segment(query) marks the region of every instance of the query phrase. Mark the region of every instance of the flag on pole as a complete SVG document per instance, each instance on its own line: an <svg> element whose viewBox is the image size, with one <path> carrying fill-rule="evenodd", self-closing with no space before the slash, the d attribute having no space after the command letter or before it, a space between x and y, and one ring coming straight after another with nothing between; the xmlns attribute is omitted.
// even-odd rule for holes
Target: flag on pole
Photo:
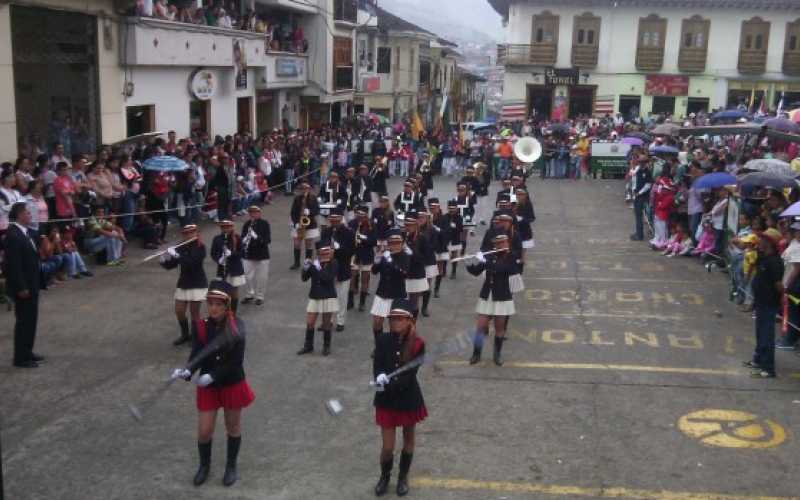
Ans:
<svg viewBox="0 0 800 500"><path fill-rule="evenodd" d="M784 104L785 92L782 92L777 108L776 116L780 117L783 111Z"/></svg>
<svg viewBox="0 0 800 500"><path fill-rule="evenodd" d="M751 91L751 94L748 107L748 113L753 114L755 110L755 90L754 87Z"/></svg>

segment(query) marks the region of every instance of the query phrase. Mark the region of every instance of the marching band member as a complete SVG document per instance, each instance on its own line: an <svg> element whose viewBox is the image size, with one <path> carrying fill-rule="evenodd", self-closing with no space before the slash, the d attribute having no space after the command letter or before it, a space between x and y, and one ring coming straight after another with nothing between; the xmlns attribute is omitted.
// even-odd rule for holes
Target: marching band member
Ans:
<svg viewBox="0 0 800 500"><path fill-rule="evenodd" d="M344 206L344 217L346 222L351 222L354 218L354 212L359 203L359 191L358 191L360 182L355 177L355 168L351 166L346 169L344 182L343 184L346 195Z"/></svg>
<svg viewBox="0 0 800 500"><path fill-rule="evenodd" d="M242 230L242 242L244 258L243 263L248 290L247 295L242 301L243 305L255 300L255 305L262 305L264 300L266 286L269 273L269 263L270 259L269 246L271 242L271 230L269 222L262 218L262 209L255 205L248 208L249 220L244 223Z"/></svg>
<svg viewBox="0 0 800 500"><path fill-rule="evenodd" d="M481 252L487 252L493 248L492 242L494 237L500 234L504 234L509 236L511 250L517 255L522 255L522 241L519 236L519 232L516 227L516 220L510 210L506 209L499 209L493 215L492 224L484 235L480 248Z"/></svg>
<svg viewBox="0 0 800 500"><path fill-rule="evenodd" d="M419 367L420 357L425 355L425 341L417 335L416 322L416 309L407 299L397 299L392 302L389 314L390 332L382 333L377 339L373 367L373 373L377 387L374 403L376 410L375 423L381 427L382 444L380 458L381 476L375 488L375 496L382 496L387 492L394 460L394 451L396 439L396 428L401 427L403 431L403 440L396 491L397 496L405 496L409 493L408 476L415 448L415 426L426 418L428 414L420 387L416 377ZM389 377L391 373L411 363L418 365L402 373Z"/></svg>
<svg viewBox="0 0 800 500"><path fill-rule="evenodd" d="M314 351L314 338L316 323L318 315L322 315L321 324L323 332L323 356L330 355L331 339L331 319L333 314L338 312L339 303L337 299L335 282L338 274L338 264L333 258L333 251L332 244L328 241L318 241L316 245L318 258L312 262L309 258L304 263L301 278L303 282L311 280L311 286L308 305L306 310L307 314L307 325L304 346L296 354L303 355Z"/></svg>
<svg viewBox="0 0 800 500"><path fill-rule="evenodd" d="M450 260L456 258L459 254L463 252L466 246L466 232L464 228L463 219L459 212L458 200L452 199L448 201L448 212L443 218L443 224L449 227L449 240L447 243L447 249L449 253ZM455 279L458 263L452 261L450 279Z"/></svg>
<svg viewBox="0 0 800 500"><path fill-rule="evenodd" d="M227 439L227 457L223 485L232 486L238 479L237 460L241 442L241 411L254 401L255 396L246 379L243 367L245 347L245 325L241 318L236 317L230 308L232 287L227 282L213 281L208 289L207 296L208 317L194 322L194 334L189 364L185 367L174 370L172 378L190 380L195 371L200 371L197 379L196 404L199 414L198 437L199 467L193 481L195 487L203 484L209 476L212 443L218 410L223 408ZM199 358L198 354L217 338L222 341L217 349L210 355Z"/></svg>
<svg viewBox="0 0 800 500"><path fill-rule="evenodd" d="M533 233L531 225L536 219L532 203L529 199L527 191L519 187L516 191L516 203L514 207L514 213L517 220L517 227L519 232L519 236L522 242L522 258L524 268L524 253L526 249L534 248L534 242Z"/></svg>
<svg viewBox="0 0 800 500"><path fill-rule="evenodd" d="M418 216L416 212L407 212L405 216L404 222L406 234L406 245L404 249L410 258L409 269L408 275L406 279L406 289L410 302L417 308L420 296L429 289L425 268L426 264L426 257L429 251L429 241L420 233L417 221Z"/></svg>
<svg viewBox="0 0 800 500"><path fill-rule="evenodd" d="M468 184L460 182L457 186L456 200L459 213L462 219L463 225L461 241L462 242L461 255L463 256L466 250L467 240L468 226L475 226L474 220L476 213L477 198L469 189Z"/></svg>
<svg viewBox="0 0 800 500"><path fill-rule="evenodd" d="M305 246L305 257L308 261L313 255L313 250L314 240L318 238L320 234L316 218L319 214L319 206L317 200L312 194L310 184L304 180L300 182L301 194L293 199L290 215L291 219L291 235L294 245L294 262L290 270L300 269L300 261L301 251Z"/></svg>
<svg viewBox="0 0 800 500"><path fill-rule="evenodd" d="M435 258L437 267L437 274L435 277L434 294L434 298L438 298L440 286L443 277L447 272L447 263L450 259L450 253L448 248L451 238L451 229L446 217L442 213L438 198L430 198L428 201L429 208L431 215L431 224L435 232L436 236L434 247Z"/></svg>
<svg viewBox="0 0 800 500"><path fill-rule="evenodd" d="M494 249L501 252L484 256L480 251L476 256L477 262L467 266L468 272L476 277L485 272L484 282L481 289L476 310L478 316L476 324L476 336L470 364L475 364L480 361L484 337L488 334L489 322L493 317L495 332L493 361L498 366L502 366L503 362L501 354L507 323L506 318L514 314L515 310L513 299L509 284L509 276L519 272L520 260L510 249L510 238L504 234L499 234L492 238Z"/></svg>
<svg viewBox="0 0 800 500"><path fill-rule="evenodd" d="M183 227L182 232L183 241L194 239L191 243L184 244L177 248L169 247L166 253L161 256L160 263L166 270L181 267L174 296L176 317L180 327L180 337L172 343L176 346L191 341L189 322L186 316L187 307L189 308L192 321L200 321L200 306L205 297L208 285L207 278L203 266L203 262L206 256L206 249L202 242L196 225L192 224Z"/></svg>
<svg viewBox="0 0 800 500"><path fill-rule="evenodd" d="M421 198L418 192L415 192L415 182L409 179L404 182L403 190L404 191L397 195L394 202L394 209L401 214L405 214L422 208L421 202Z"/></svg>
<svg viewBox="0 0 800 500"><path fill-rule="evenodd" d="M375 247L377 243L375 227L372 223L366 206L359 206L356 211L356 219L349 223L349 228L354 235L355 249L352 265L352 279L348 296L347 309L353 309L355 293L359 293L359 312L364 312L366 299L369 290L370 278L375 252Z"/></svg>
<svg viewBox="0 0 800 500"><path fill-rule="evenodd" d="M336 293L339 306L337 312L336 331L341 333L345 328L348 298L350 295L350 285L352 274L351 263L355 250L355 235L348 226L342 223L342 208L332 209L328 217L329 226L323 229L322 239L332 243L334 250L333 257L337 264Z"/></svg>
<svg viewBox="0 0 800 500"><path fill-rule="evenodd" d="M388 317L393 299L407 298L406 285L406 278L408 274L410 260L408 255L404 252L403 245L404 238L400 229L391 229L386 233L387 249L375 255L372 273L379 275L379 281L371 309L371 314L373 318L373 333L376 343L378 337L383 331L384 319Z"/></svg>
<svg viewBox="0 0 800 500"><path fill-rule="evenodd" d="M335 170L330 172L328 179L321 188L318 199L318 204L325 204L334 205L345 210L348 196L345 186L339 179L339 175Z"/></svg>
<svg viewBox="0 0 800 500"><path fill-rule="evenodd" d="M395 214L391 207L389 197L385 195L381 195L379 198L379 206L373 209L372 214L372 224L374 228L378 246L385 245L385 236L390 229L395 225Z"/></svg>
<svg viewBox="0 0 800 500"><path fill-rule="evenodd" d="M427 243L423 257L425 266L425 274L428 285L428 289L423 292L422 297L422 313L423 317L429 317L428 306L430 302L432 279L438 277L438 270L436 250L438 245L439 233L436 228L430 221L430 213L425 210L418 212L417 223L420 235L426 239Z"/></svg>
<svg viewBox="0 0 800 500"><path fill-rule="evenodd" d="M423 155L424 160L420 166L419 173L418 175L421 175L421 189L424 190L426 197L431 193L433 193L434 189L433 173L431 168L429 155L426 151Z"/></svg>
<svg viewBox="0 0 800 500"><path fill-rule="evenodd" d="M361 164L358 169L358 175L356 178L356 185L355 189L356 197L356 206L363 205L370 207L375 206L372 201L372 180L369 174L369 169L366 164Z"/></svg>
<svg viewBox="0 0 800 500"><path fill-rule="evenodd" d="M233 222L229 220L224 220L219 222L221 234L215 236L212 242L211 253L211 257L217 264L217 269L216 276L220 279L225 281L232 285L232 289L230 307L235 315L238 309L238 287L243 286L246 282L242 260L242 242L240 236L235 233L235 227Z"/></svg>
<svg viewBox="0 0 800 500"><path fill-rule="evenodd" d="M388 193L386 182L387 178L387 165L388 159L384 156L376 156L374 165L370 173L371 183L371 190L378 196L386 196Z"/></svg>
<svg viewBox="0 0 800 500"><path fill-rule="evenodd" d="M497 192L496 197L495 207L499 208L501 198L505 196L510 197L513 188L511 183L511 179L502 179L502 189Z"/></svg>

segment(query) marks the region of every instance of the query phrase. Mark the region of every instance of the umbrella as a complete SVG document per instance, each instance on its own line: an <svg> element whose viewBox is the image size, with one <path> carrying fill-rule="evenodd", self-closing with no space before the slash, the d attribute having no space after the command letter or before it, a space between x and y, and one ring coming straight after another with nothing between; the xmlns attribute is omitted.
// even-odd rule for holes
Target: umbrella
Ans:
<svg viewBox="0 0 800 500"><path fill-rule="evenodd" d="M641 146L645 143L644 142L643 140L637 137L624 137L620 142L623 144L628 144L632 146Z"/></svg>
<svg viewBox="0 0 800 500"><path fill-rule="evenodd" d="M651 132L655 135L676 135L679 130L680 130L681 126L671 123L664 123L655 127Z"/></svg>
<svg viewBox="0 0 800 500"><path fill-rule="evenodd" d="M132 136L113 143L112 142L111 147L118 147L124 145L141 142L146 142L153 138L161 136L166 134L166 132L148 132L141 134Z"/></svg>
<svg viewBox="0 0 800 500"><path fill-rule="evenodd" d="M755 172L742 176L739 180L739 185L742 187L754 186L778 189L782 189L790 187L796 187L798 186L797 182L793 176L783 176L775 174L760 172Z"/></svg>
<svg viewBox="0 0 800 500"><path fill-rule="evenodd" d="M764 121L763 125L771 129L777 130L782 132L791 133L800 133L800 125L789 119L783 118L772 118Z"/></svg>
<svg viewBox="0 0 800 500"><path fill-rule="evenodd" d="M735 121L742 118L749 118L750 115L745 111L740 110L736 109L731 109L716 113L710 117L712 121Z"/></svg>
<svg viewBox="0 0 800 500"><path fill-rule="evenodd" d="M780 217L795 217L800 216L800 202L796 202L790 206L780 214Z"/></svg>
<svg viewBox="0 0 800 500"><path fill-rule="evenodd" d="M653 153L660 154L679 154L679 149L673 146L664 145L660 146L653 147Z"/></svg>
<svg viewBox="0 0 800 500"><path fill-rule="evenodd" d="M747 170L773 174L786 177L795 177L797 174L792 168L789 163L775 159L755 159L747 162L743 168Z"/></svg>
<svg viewBox="0 0 800 500"><path fill-rule="evenodd" d="M189 166L186 162L176 157L170 156L155 156L146 160L143 165L144 169L163 172L171 172L187 170Z"/></svg>
<svg viewBox="0 0 800 500"><path fill-rule="evenodd" d="M708 189L713 189L729 185L733 185L737 182L736 177L730 174L722 172L717 172L704 175L700 177L692 184L692 188L703 190Z"/></svg>

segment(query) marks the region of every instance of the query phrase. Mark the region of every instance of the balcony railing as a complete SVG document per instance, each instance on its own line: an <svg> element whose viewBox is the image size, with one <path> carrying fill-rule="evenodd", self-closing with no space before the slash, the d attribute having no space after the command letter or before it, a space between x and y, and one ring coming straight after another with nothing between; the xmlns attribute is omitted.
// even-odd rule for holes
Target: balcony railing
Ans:
<svg viewBox="0 0 800 500"><path fill-rule="evenodd" d="M597 66L598 56L598 47L591 45L579 45L575 44L572 48L572 63L574 67L585 68L593 68Z"/></svg>
<svg viewBox="0 0 800 500"><path fill-rule="evenodd" d="M663 65L664 49L659 47L638 47L636 55L636 69L643 71L660 71Z"/></svg>
<svg viewBox="0 0 800 500"><path fill-rule="evenodd" d="M543 45L541 44L533 45L511 44L497 45L497 50L498 64L508 66L545 65L554 65L556 61L557 49L557 45Z"/></svg>
<svg viewBox="0 0 800 500"><path fill-rule="evenodd" d="M783 72L788 75L796 76L800 75L800 52L785 52L783 59Z"/></svg>
<svg viewBox="0 0 800 500"><path fill-rule="evenodd" d="M358 8L356 0L334 0L334 21L339 21L357 24Z"/></svg>
<svg viewBox="0 0 800 500"><path fill-rule="evenodd" d="M685 72L701 72L705 71L707 56L707 50L702 48L692 48L682 47L679 52L678 65L680 71Z"/></svg>
<svg viewBox="0 0 800 500"><path fill-rule="evenodd" d="M764 72L766 68L767 55L765 51L747 50L742 49L739 54L738 68L741 73L752 74L759 74Z"/></svg>

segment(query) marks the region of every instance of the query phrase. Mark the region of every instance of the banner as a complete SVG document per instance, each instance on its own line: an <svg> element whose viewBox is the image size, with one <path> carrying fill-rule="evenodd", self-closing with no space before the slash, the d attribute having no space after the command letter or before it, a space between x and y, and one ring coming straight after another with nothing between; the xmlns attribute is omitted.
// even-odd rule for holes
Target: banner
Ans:
<svg viewBox="0 0 800 500"><path fill-rule="evenodd" d="M245 90L247 87L247 71L246 48L244 39L235 39L233 42L233 58L235 73L235 88L238 90Z"/></svg>
<svg viewBox="0 0 800 500"><path fill-rule="evenodd" d="M689 92L689 77L681 75L646 75L645 88L645 94L653 96L687 96Z"/></svg>

